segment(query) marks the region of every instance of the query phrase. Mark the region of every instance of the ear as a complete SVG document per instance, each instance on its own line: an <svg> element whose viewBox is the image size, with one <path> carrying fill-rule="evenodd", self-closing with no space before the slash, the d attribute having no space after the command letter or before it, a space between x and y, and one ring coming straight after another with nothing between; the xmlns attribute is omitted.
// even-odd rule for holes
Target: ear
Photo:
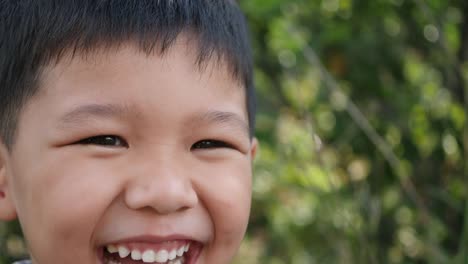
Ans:
<svg viewBox="0 0 468 264"><path fill-rule="evenodd" d="M16 208L12 199L12 195L9 189L7 177L8 172L8 168L9 152L4 144L0 140L0 220L9 221L15 219L17 215L16 212Z"/></svg>
<svg viewBox="0 0 468 264"><path fill-rule="evenodd" d="M259 148L259 144L257 139L255 137L251 140L251 144L250 151L251 161L253 162L255 158L257 153L257 149Z"/></svg>

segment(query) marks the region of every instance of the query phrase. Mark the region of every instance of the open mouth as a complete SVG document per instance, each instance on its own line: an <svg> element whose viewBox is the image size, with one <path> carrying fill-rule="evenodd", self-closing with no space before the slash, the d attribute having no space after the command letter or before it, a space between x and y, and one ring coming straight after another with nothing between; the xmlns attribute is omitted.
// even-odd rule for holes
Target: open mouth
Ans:
<svg viewBox="0 0 468 264"><path fill-rule="evenodd" d="M144 263L167 264L195 264L201 252L203 245L199 242L191 240L176 240L156 244L146 243L132 243L112 244L103 246L98 249L98 254L101 264L140 264Z"/></svg>

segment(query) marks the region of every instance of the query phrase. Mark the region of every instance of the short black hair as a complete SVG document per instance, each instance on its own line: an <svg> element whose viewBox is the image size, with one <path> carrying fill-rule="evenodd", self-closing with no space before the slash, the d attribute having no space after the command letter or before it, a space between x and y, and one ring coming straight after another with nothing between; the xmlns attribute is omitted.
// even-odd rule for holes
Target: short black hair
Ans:
<svg viewBox="0 0 468 264"><path fill-rule="evenodd" d="M170 47L181 33L189 33L195 36L198 50L197 65L202 66L206 61L215 57L226 62L232 75L245 86L246 102L251 137L253 135L255 120L255 96L253 84L253 67L247 27L244 16L234 0L0 0L0 137L7 147L11 147L14 143L19 113L26 102L37 93L40 87L40 70L52 63L58 63L65 53L75 54L95 51L101 48L115 47L128 42L135 43L140 50L148 54L155 52L162 54Z"/></svg>

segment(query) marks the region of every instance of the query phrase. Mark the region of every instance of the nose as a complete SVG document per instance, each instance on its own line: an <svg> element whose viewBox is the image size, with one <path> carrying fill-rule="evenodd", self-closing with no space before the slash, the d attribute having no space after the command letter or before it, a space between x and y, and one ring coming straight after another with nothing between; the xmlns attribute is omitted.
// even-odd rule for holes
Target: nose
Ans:
<svg viewBox="0 0 468 264"><path fill-rule="evenodd" d="M184 170L173 161L169 160L150 161L148 166L141 166L145 168L137 170L139 174L133 176L126 188L125 193L125 203L131 209L136 210L150 208L160 214L168 214L188 209L195 207L198 202L198 197L196 192L193 187L188 170Z"/></svg>

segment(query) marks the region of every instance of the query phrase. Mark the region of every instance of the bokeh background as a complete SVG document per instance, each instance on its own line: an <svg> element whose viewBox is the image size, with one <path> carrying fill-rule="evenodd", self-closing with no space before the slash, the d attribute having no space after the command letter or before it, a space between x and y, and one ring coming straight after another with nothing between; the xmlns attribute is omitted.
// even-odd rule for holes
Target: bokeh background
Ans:
<svg viewBox="0 0 468 264"><path fill-rule="evenodd" d="M235 264L270 263L274 264L433 263L468 264L468 119L468 0L239 0L250 24L256 64L256 82L259 105L257 132L261 147L255 166L252 215L248 233ZM8 264L14 259L23 256L25 251L18 223L0 223L0 264Z"/></svg>

